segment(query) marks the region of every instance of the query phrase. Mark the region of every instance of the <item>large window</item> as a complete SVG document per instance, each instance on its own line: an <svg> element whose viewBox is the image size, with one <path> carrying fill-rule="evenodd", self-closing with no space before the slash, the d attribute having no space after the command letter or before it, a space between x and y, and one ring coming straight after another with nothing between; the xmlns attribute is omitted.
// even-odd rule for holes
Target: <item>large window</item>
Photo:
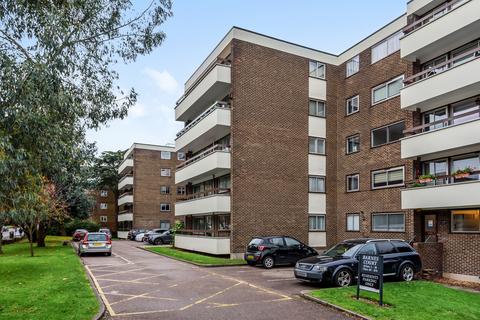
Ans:
<svg viewBox="0 0 480 320"><path fill-rule="evenodd" d="M356 213L351 213L353 214L347 214L346 218L346 222L348 224L346 225L347 231L360 231L360 214Z"/></svg>
<svg viewBox="0 0 480 320"><path fill-rule="evenodd" d="M352 192L359 191L359 174L353 174L355 175L350 175L346 176L346 188L347 192Z"/></svg>
<svg viewBox="0 0 480 320"><path fill-rule="evenodd" d="M379 103L399 95L400 91L403 87L403 83L404 75L396 78L382 84L372 89L372 105Z"/></svg>
<svg viewBox="0 0 480 320"><path fill-rule="evenodd" d="M389 232L405 232L405 217L404 213L379 213L377 214L372 214L372 231Z"/></svg>
<svg viewBox="0 0 480 320"><path fill-rule="evenodd" d="M374 171L372 173L372 189L387 188L387 187L404 186L404 167L397 167L395 168L386 169Z"/></svg>
<svg viewBox="0 0 480 320"><path fill-rule="evenodd" d="M355 96L350 98L346 100L346 114L349 115L350 115L359 111L359 96L357 95Z"/></svg>
<svg viewBox="0 0 480 320"><path fill-rule="evenodd" d="M171 158L171 152L167 151L161 151L161 159L170 160Z"/></svg>
<svg viewBox="0 0 480 320"><path fill-rule="evenodd" d="M400 50L400 39L403 35L403 31L399 31L399 32L393 35L372 47L371 52L371 58L372 64L378 61L399 50Z"/></svg>
<svg viewBox="0 0 480 320"><path fill-rule="evenodd" d="M360 137L358 134L347 138L346 145L346 153L348 154L355 153L359 151L360 151Z"/></svg>
<svg viewBox="0 0 480 320"><path fill-rule="evenodd" d="M309 75L312 77L324 79L325 77L325 66L324 64L317 61L310 61L309 66Z"/></svg>
<svg viewBox="0 0 480 320"><path fill-rule="evenodd" d="M359 55L357 55L347 62L346 67L346 76L348 77L358 72L359 71L360 61Z"/></svg>
<svg viewBox="0 0 480 320"><path fill-rule="evenodd" d="M316 193L324 193L325 191L325 177L319 176L309 176L309 192Z"/></svg>
<svg viewBox="0 0 480 320"><path fill-rule="evenodd" d="M325 154L325 139L316 137L309 137L309 153L316 154Z"/></svg>
<svg viewBox="0 0 480 320"><path fill-rule="evenodd" d="M470 233L468 232L480 233L480 210L476 209L468 209L464 210L451 210L451 228L452 232L461 232Z"/></svg>
<svg viewBox="0 0 480 320"><path fill-rule="evenodd" d="M309 115L313 116L324 117L326 116L325 103L324 101L314 100L309 100Z"/></svg>
<svg viewBox="0 0 480 320"><path fill-rule="evenodd" d="M405 123L402 121L393 124L378 128L371 130L371 146L374 147L380 146L389 143L396 141L400 139L404 136L403 132L405 128Z"/></svg>
<svg viewBox="0 0 480 320"><path fill-rule="evenodd" d="M325 215L309 215L309 231L325 231Z"/></svg>

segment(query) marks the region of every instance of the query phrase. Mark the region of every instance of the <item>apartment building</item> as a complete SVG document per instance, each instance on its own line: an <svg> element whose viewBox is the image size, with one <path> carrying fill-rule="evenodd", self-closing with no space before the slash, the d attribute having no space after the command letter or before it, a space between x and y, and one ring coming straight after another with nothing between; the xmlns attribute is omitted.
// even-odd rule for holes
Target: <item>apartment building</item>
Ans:
<svg viewBox="0 0 480 320"><path fill-rule="evenodd" d="M99 224L103 228L109 228L112 234L116 234L117 230L117 218L116 209L117 201L116 196L113 191L106 188L101 189L93 191L93 195L95 196L95 202L92 213L90 219L95 222Z"/></svg>
<svg viewBox="0 0 480 320"><path fill-rule="evenodd" d="M174 213L174 204L177 194L182 195L184 188L175 186L174 175L174 170L183 158L182 153L176 153L175 147L135 143L125 152L123 161L117 170L121 177L118 186L119 193L118 200L118 238L126 238L128 231L134 228L168 228L173 226L175 218Z"/></svg>
<svg viewBox="0 0 480 320"><path fill-rule="evenodd" d="M330 54L235 27L229 32L185 83L185 92L175 107L176 120L184 122L186 126L177 134L176 149L186 154L185 160L176 168L175 183L186 184L186 198L175 203L175 216L185 220L185 229L176 236L176 246L186 249L235 257L241 256L250 238L257 235L287 234L314 247L323 248L343 239L362 237L399 238L415 242L418 249L425 257L426 266L452 277L478 281L479 251L479 143L480 135L478 107L479 81L477 66L479 29L479 0L443 1L411 0L405 14L340 54ZM430 174L443 177L420 183L420 176ZM469 172L458 179L449 175L459 169Z"/></svg>

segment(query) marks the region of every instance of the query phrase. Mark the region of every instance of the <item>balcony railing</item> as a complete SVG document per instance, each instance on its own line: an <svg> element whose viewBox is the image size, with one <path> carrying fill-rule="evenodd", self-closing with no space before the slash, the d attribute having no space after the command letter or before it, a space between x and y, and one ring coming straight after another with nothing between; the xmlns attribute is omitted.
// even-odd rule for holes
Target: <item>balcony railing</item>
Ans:
<svg viewBox="0 0 480 320"><path fill-rule="evenodd" d="M125 179L129 177L133 177L133 174L129 173L130 174L127 174L123 176L119 179L119 183L123 181Z"/></svg>
<svg viewBox="0 0 480 320"><path fill-rule="evenodd" d="M209 237L229 237L230 235L230 230L203 230L185 229L181 229L183 230L179 230L175 233L185 235L200 236Z"/></svg>
<svg viewBox="0 0 480 320"><path fill-rule="evenodd" d="M449 175L435 176L432 178L421 178L423 179L418 178L414 180L406 182L406 188L413 188L431 186L437 186L451 184L466 182L475 181L480 181L480 170L476 170L478 171L474 171L467 173L458 173Z"/></svg>
<svg viewBox="0 0 480 320"><path fill-rule="evenodd" d="M133 214L133 210L129 209L131 210L126 210L120 211L119 210L118 215L125 214Z"/></svg>
<svg viewBox="0 0 480 320"><path fill-rule="evenodd" d="M419 81L444 72L452 68L470 61L476 59L480 57L480 46L475 48L448 60L433 67L425 70L405 79L404 82L405 85L409 85Z"/></svg>
<svg viewBox="0 0 480 320"><path fill-rule="evenodd" d="M230 152L230 147L228 146L219 145L215 145L210 148L209 148L195 156L185 161L176 167L177 171L193 163L197 162L201 160L209 155L219 151L226 152Z"/></svg>
<svg viewBox="0 0 480 320"><path fill-rule="evenodd" d="M472 0L455 0L451 1L448 1L441 6L433 10L425 15L420 19L410 24L403 28L404 35L407 35L413 32L427 24L434 21L450 12L458 7L464 3L471 1Z"/></svg>
<svg viewBox="0 0 480 320"><path fill-rule="evenodd" d="M462 123L480 119L480 108L477 110L473 110L465 113L439 120L435 121L419 126L404 130L403 132L405 136L412 135L424 132L431 132L436 130L458 124L460 123L454 121L462 119L469 117L466 121L460 122Z"/></svg>
<svg viewBox="0 0 480 320"><path fill-rule="evenodd" d="M176 134L176 140L200 122L210 114L217 109L230 109L230 105L226 102L221 101L217 101L210 107L205 111L197 117L190 123L181 130L181 131Z"/></svg>
<svg viewBox="0 0 480 320"><path fill-rule="evenodd" d="M133 192L125 192L118 196L119 199L122 198L126 196L133 195Z"/></svg>
<svg viewBox="0 0 480 320"><path fill-rule="evenodd" d="M229 195L230 193L230 189L228 188L215 188L207 190L190 194L183 195L177 197L177 201L183 201L195 199L202 198L214 195Z"/></svg>

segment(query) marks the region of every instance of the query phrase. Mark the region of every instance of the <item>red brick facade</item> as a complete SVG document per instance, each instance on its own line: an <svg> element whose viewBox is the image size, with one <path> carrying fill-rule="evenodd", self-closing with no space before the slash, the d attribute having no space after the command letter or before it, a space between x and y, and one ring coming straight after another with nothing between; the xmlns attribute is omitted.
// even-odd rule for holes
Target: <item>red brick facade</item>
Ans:
<svg viewBox="0 0 480 320"><path fill-rule="evenodd" d="M94 222L98 223L101 227L108 228L113 232L117 232L117 224L116 203L117 199L113 191L108 189L98 190L94 191L96 199L91 218Z"/></svg>

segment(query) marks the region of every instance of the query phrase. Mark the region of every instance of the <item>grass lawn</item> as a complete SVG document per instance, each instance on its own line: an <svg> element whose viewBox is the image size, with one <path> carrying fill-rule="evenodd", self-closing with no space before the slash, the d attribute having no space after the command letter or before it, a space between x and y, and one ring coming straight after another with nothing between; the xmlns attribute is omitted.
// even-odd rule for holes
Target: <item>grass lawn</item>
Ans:
<svg viewBox="0 0 480 320"><path fill-rule="evenodd" d="M242 259L233 259L217 257L186 251L179 249L171 247L146 247L147 250L163 255L199 265L207 266L211 266L242 265L247 263Z"/></svg>
<svg viewBox="0 0 480 320"><path fill-rule="evenodd" d="M332 288L316 290L312 291L311 295L328 302L356 312L372 319L406 319L413 320L446 319L452 320L457 319L465 320L474 319L480 319L480 294L461 291L454 289L448 288L436 283L424 281L414 281L412 282L387 282L384 286L384 301L389 307L381 307L377 304L355 299L356 291L356 286L352 286L347 288ZM378 294L361 291L361 297L374 299L378 302Z"/></svg>
<svg viewBox="0 0 480 320"><path fill-rule="evenodd" d="M28 242L24 241L3 246L4 254L0 256L0 319L16 320L35 319L91 319L99 309L99 304L91 288L88 280L80 261L70 245L62 246L62 240L71 240L67 237L47 237L45 249L34 247L35 258L30 257Z"/></svg>

